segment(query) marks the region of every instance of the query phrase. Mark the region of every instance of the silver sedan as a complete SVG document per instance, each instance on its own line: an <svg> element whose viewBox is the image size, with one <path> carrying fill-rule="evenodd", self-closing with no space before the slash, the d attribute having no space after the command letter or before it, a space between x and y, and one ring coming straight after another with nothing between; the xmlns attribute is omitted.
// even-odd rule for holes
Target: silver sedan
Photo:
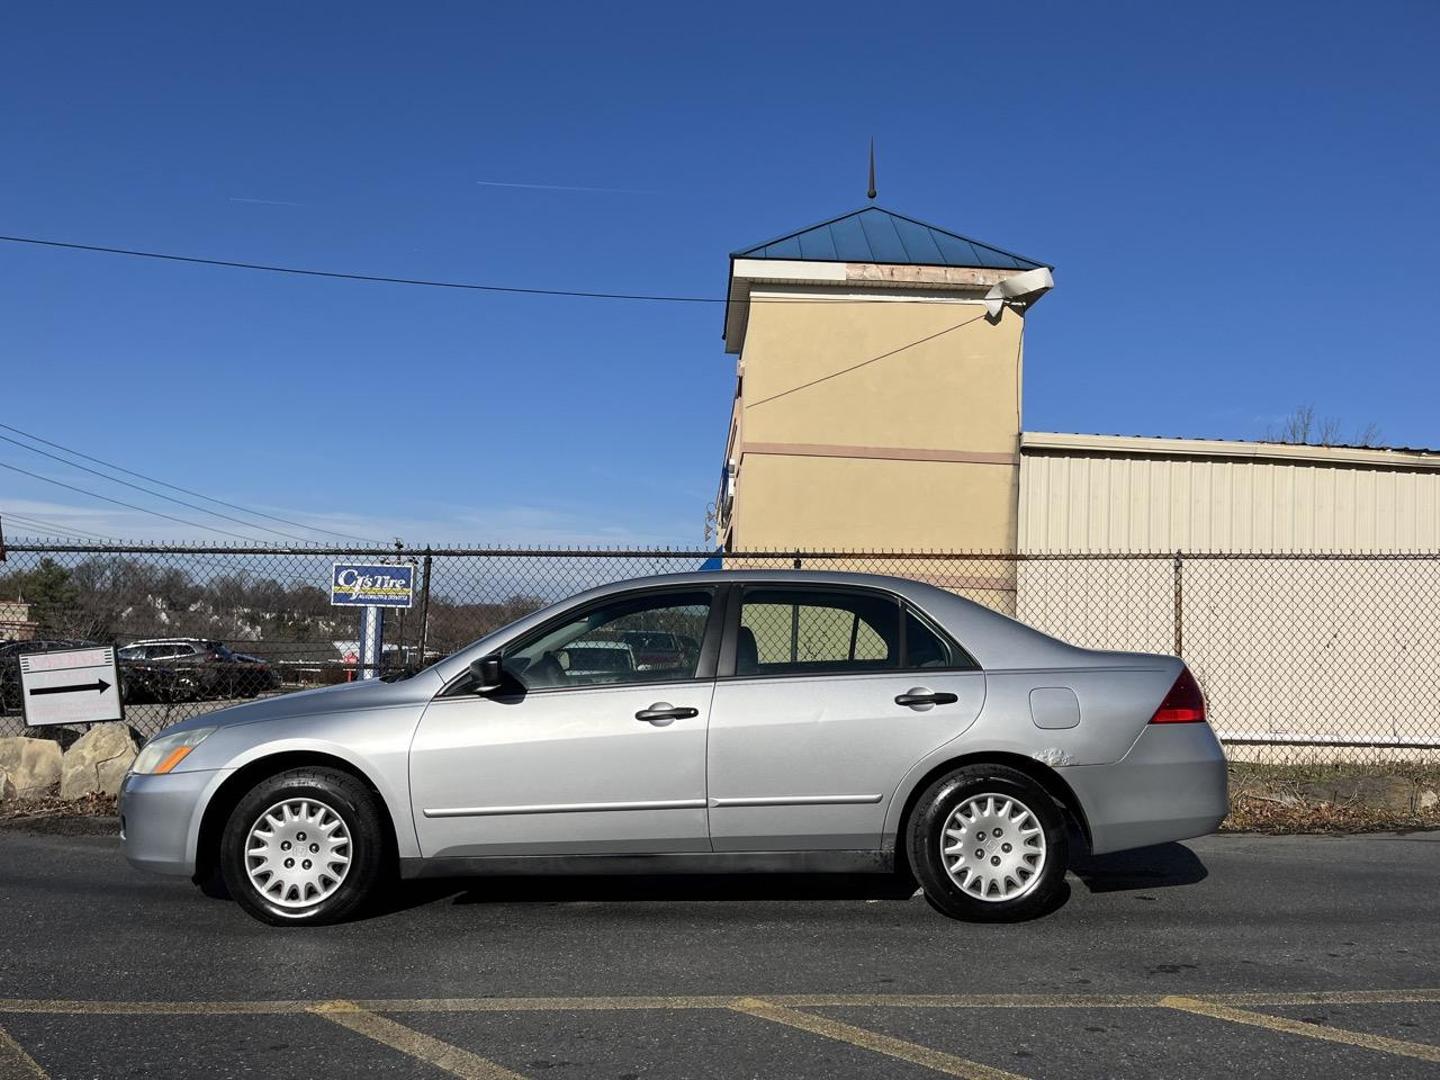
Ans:
<svg viewBox="0 0 1440 1080"><path fill-rule="evenodd" d="M826 871L910 874L941 913L968 920L1019 920L1048 911L1060 897L1072 840L1103 854L1212 832L1226 812L1226 766L1194 677L1177 657L1079 649L938 588L908 580L842 573L726 571L656 577L603 586L522 618L402 682L358 682L226 708L173 726L146 744L123 788L120 809L126 855L135 866L223 886L252 915L278 925L328 923L355 913L388 877L506 874Z"/></svg>

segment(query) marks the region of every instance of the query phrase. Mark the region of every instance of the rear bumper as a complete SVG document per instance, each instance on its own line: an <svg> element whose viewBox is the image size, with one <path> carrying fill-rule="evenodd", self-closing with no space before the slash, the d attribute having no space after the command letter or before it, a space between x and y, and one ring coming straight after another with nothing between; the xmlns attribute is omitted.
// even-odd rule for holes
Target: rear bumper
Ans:
<svg viewBox="0 0 1440 1080"><path fill-rule="evenodd" d="M1123 759L1108 765L1064 767L1058 770L1077 795L1089 826L1093 853L1100 854L1190 838L1213 833L1228 811L1227 769L1223 752L1208 723L1148 725Z"/></svg>
<svg viewBox="0 0 1440 1080"><path fill-rule="evenodd" d="M193 876L195 869L195 846L202 814L210 793L221 777L221 771L208 770L157 775L129 775L120 792L119 809L123 850L128 861L137 868L168 875Z"/></svg>

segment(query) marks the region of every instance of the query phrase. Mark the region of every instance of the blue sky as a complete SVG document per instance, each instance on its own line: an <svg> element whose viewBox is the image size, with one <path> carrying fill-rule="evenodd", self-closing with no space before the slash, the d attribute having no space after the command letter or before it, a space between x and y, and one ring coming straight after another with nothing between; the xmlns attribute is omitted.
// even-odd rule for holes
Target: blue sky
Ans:
<svg viewBox="0 0 1440 1080"><path fill-rule="evenodd" d="M1437 342L1440 5L1418 1L1368 4L888 4L480 4L8 5L0 18L0 233L366 273L575 289L723 295L728 252L862 205L866 140L878 140L881 205L1055 264L1057 288L1032 314L1026 343L1026 429L1252 438L1301 403L1353 430L1373 421L1391 444L1437 446ZM342 532L417 542L698 543L718 473L734 372L713 307L527 298L294 278L0 244L0 421L199 492ZM0 471L0 509L130 538L219 537ZM196 521L200 516L0 443L0 461Z"/></svg>

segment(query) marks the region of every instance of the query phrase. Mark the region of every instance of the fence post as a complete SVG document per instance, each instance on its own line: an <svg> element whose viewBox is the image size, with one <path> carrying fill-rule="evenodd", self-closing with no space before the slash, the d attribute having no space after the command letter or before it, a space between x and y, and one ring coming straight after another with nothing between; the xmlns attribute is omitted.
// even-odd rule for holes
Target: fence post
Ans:
<svg viewBox="0 0 1440 1080"><path fill-rule="evenodd" d="M432 557L430 545L427 544L422 566L420 629L419 640L419 654L418 662L419 666L424 667L428 637L428 612L430 600Z"/></svg>
<svg viewBox="0 0 1440 1080"><path fill-rule="evenodd" d="M1183 657L1183 560L1182 553L1177 550L1174 555L1173 562L1173 587L1174 591L1173 610L1173 632L1174 656Z"/></svg>

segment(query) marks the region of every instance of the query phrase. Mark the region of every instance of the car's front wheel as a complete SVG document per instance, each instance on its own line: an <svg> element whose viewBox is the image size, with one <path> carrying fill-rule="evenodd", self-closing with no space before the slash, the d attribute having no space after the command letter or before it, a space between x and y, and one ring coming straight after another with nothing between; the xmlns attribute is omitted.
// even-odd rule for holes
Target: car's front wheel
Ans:
<svg viewBox="0 0 1440 1080"><path fill-rule="evenodd" d="M243 796L231 813L221 839L220 870L227 889L242 907L260 920L277 925L336 923L356 912L374 892L387 866L384 822L374 795L357 778L335 769L301 768L284 771L259 782Z"/></svg>
<svg viewBox="0 0 1440 1080"><path fill-rule="evenodd" d="M1049 912L1062 897L1069 849L1064 818L1051 796L1031 778L1016 769L997 765L965 765L937 779L922 794L914 808L907 833L909 864L932 907L949 917L971 921L1020 921Z"/></svg>

